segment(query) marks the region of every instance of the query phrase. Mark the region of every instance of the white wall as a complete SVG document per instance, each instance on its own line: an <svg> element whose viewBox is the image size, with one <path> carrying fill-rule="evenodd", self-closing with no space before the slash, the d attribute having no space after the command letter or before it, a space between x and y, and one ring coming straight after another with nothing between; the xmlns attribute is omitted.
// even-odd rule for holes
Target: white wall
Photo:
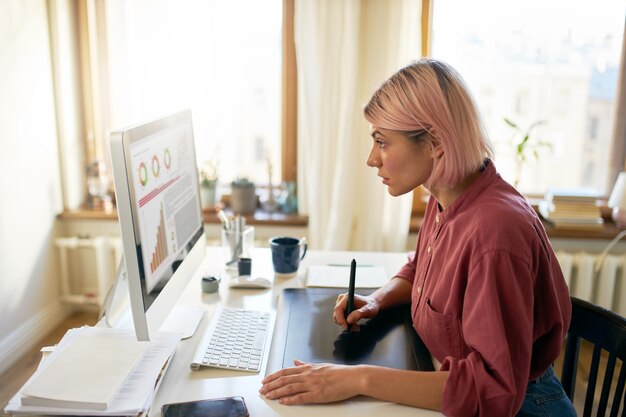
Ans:
<svg viewBox="0 0 626 417"><path fill-rule="evenodd" d="M36 340L28 340L31 331L48 332L62 320L66 314L58 299L58 284L55 271L57 266L52 252L52 240L56 233L55 217L61 208L61 199L53 91L45 0L1 0L0 5L0 318L0 372Z"/></svg>

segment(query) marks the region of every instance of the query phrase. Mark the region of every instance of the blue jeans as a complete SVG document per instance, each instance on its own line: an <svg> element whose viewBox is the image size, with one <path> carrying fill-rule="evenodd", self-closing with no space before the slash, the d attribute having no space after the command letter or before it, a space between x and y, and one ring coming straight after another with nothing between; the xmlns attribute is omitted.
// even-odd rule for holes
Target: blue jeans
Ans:
<svg viewBox="0 0 626 417"><path fill-rule="evenodd" d="M572 403L565 393L559 380L554 374L552 365L536 380L529 383L527 389L523 405L515 417L575 417L576 413Z"/></svg>

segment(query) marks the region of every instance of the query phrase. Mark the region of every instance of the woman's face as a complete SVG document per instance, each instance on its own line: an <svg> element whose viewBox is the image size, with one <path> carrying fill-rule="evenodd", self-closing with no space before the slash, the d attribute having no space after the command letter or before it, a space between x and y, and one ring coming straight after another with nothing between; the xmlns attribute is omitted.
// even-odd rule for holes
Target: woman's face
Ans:
<svg viewBox="0 0 626 417"><path fill-rule="evenodd" d="M372 125L371 133L373 144L367 161L367 165L378 169L378 176L382 178L383 184L387 185L389 194L393 196L399 196L411 191L419 186L424 184L431 175L435 153L430 142L422 138L429 133L424 132L419 141L410 138L404 133L379 128Z"/></svg>

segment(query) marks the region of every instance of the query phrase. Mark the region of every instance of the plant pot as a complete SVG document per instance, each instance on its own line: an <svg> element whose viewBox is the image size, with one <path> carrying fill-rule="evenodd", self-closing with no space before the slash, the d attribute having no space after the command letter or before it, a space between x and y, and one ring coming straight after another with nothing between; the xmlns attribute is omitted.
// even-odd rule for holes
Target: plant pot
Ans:
<svg viewBox="0 0 626 417"><path fill-rule="evenodd" d="M232 188L231 201L231 207L234 213L244 215L253 214L257 206L257 198L255 188L251 187L245 188Z"/></svg>
<svg viewBox="0 0 626 417"><path fill-rule="evenodd" d="M200 188L201 202L202 208L205 209L211 208L215 206L217 202L217 186L201 186Z"/></svg>

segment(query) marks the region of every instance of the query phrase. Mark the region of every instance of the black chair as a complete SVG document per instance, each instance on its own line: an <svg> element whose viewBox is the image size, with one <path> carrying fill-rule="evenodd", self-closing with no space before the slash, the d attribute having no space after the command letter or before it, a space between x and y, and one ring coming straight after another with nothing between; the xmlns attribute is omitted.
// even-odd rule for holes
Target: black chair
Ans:
<svg viewBox="0 0 626 417"><path fill-rule="evenodd" d="M619 359L621 363L621 369L613 395L610 417L617 417L620 409L620 404L623 404L621 416L626 417L626 399L624 395L626 378L626 325L626 319L613 312L588 302L572 297L572 318L567 338L561 379L565 392L573 402L577 368L579 359L580 339L587 340L593 344L593 351L589 374L589 379L584 404L583 417L591 416L594 404L596 387L600 365L601 350L608 352L608 359L606 365L604 378L601 384L601 393L597 408L597 416L605 416L615 371Z"/></svg>

